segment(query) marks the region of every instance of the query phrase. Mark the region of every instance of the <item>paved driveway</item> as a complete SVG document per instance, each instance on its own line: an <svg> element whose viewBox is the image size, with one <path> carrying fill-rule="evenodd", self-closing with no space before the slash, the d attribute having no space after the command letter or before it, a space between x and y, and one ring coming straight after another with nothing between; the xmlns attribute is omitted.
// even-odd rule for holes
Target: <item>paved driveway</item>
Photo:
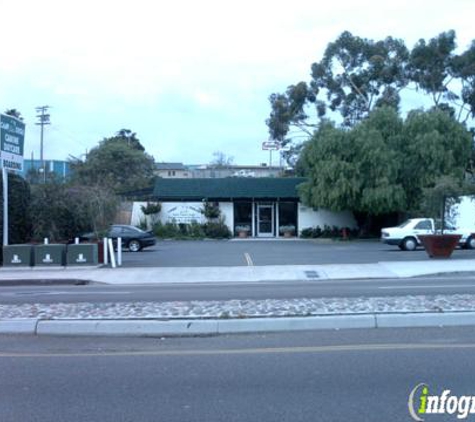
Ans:
<svg viewBox="0 0 475 422"><path fill-rule="evenodd" d="M123 265L127 267L141 266L148 267L179 267L271 265L305 265L363 263L374 263L382 261L413 261L428 260L428 266L431 260L422 248L412 252L401 251L396 247L385 245L377 241L353 241L349 242L337 241L291 240L246 240L216 241L206 240L204 241L158 241L157 245L137 253L123 252ZM475 259L475 250L456 250L451 259Z"/></svg>

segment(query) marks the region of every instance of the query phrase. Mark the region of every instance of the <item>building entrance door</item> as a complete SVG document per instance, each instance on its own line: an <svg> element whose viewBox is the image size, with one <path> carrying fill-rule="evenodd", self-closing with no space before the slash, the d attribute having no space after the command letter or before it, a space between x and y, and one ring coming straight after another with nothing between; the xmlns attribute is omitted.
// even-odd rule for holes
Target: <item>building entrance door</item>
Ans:
<svg viewBox="0 0 475 422"><path fill-rule="evenodd" d="M257 204L257 237L274 237L274 207L271 205L265 205Z"/></svg>

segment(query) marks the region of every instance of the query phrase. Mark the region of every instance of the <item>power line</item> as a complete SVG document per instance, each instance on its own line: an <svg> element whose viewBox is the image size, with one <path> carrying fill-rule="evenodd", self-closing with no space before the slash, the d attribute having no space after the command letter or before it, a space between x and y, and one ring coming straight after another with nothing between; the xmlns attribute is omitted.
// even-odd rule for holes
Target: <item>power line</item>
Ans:
<svg viewBox="0 0 475 422"><path fill-rule="evenodd" d="M40 106L36 107L37 116L35 116L39 119L36 125L41 125L40 140L40 159L44 182L46 182L46 171L44 163L43 149L44 145L43 141L44 139L44 126L51 124L50 120L50 116L47 112L50 107L46 105L44 106Z"/></svg>

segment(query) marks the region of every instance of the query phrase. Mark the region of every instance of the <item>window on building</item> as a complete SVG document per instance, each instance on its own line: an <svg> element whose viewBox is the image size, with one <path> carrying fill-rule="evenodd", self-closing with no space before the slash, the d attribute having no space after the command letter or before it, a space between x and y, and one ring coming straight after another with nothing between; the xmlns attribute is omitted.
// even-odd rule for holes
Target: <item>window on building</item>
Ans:
<svg viewBox="0 0 475 422"><path fill-rule="evenodd" d="M295 202L279 202L279 226L294 226L297 230L297 213L298 215L297 208L298 204Z"/></svg>
<svg viewBox="0 0 475 422"><path fill-rule="evenodd" d="M252 202L234 202L234 228L238 227L242 228L244 227L248 228L250 234L252 227Z"/></svg>

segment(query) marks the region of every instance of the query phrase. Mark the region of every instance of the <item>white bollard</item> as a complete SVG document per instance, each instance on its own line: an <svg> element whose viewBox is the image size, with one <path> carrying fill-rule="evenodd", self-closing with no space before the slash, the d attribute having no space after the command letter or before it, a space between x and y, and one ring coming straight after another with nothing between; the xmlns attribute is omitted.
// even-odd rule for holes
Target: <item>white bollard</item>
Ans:
<svg viewBox="0 0 475 422"><path fill-rule="evenodd" d="M49 239L48 238L44 238L44 244L47 245L49 244Z"/></svg>
<svg viewBox="0 0 475 422"><path fill-rule="evenodd" d="M75 239L75 244L78 245L79 243L79 239L77 236Z"/></svg>
<svg viewBox="0 0 475 422"><path fill-rule="evenodd" d="M122 239L120 236L117 240L117 247L118 251L117 258L117 264L119 267L122 266Z"/></svg>
<svg viewBox="0 0 475 422"><path fill-rule="evenodd" d="M112 268L116 268L116 263L114 251L112 239L109 238L108 240L109 252L110 252L111 264Z"/></svg>
<svg viewBox="0 0 475 422"><path fill-rule="evenodd" d="M103 255L104 265L107 265L108 263L108 242L106 237L104 237L103 240Z"/></svg>

